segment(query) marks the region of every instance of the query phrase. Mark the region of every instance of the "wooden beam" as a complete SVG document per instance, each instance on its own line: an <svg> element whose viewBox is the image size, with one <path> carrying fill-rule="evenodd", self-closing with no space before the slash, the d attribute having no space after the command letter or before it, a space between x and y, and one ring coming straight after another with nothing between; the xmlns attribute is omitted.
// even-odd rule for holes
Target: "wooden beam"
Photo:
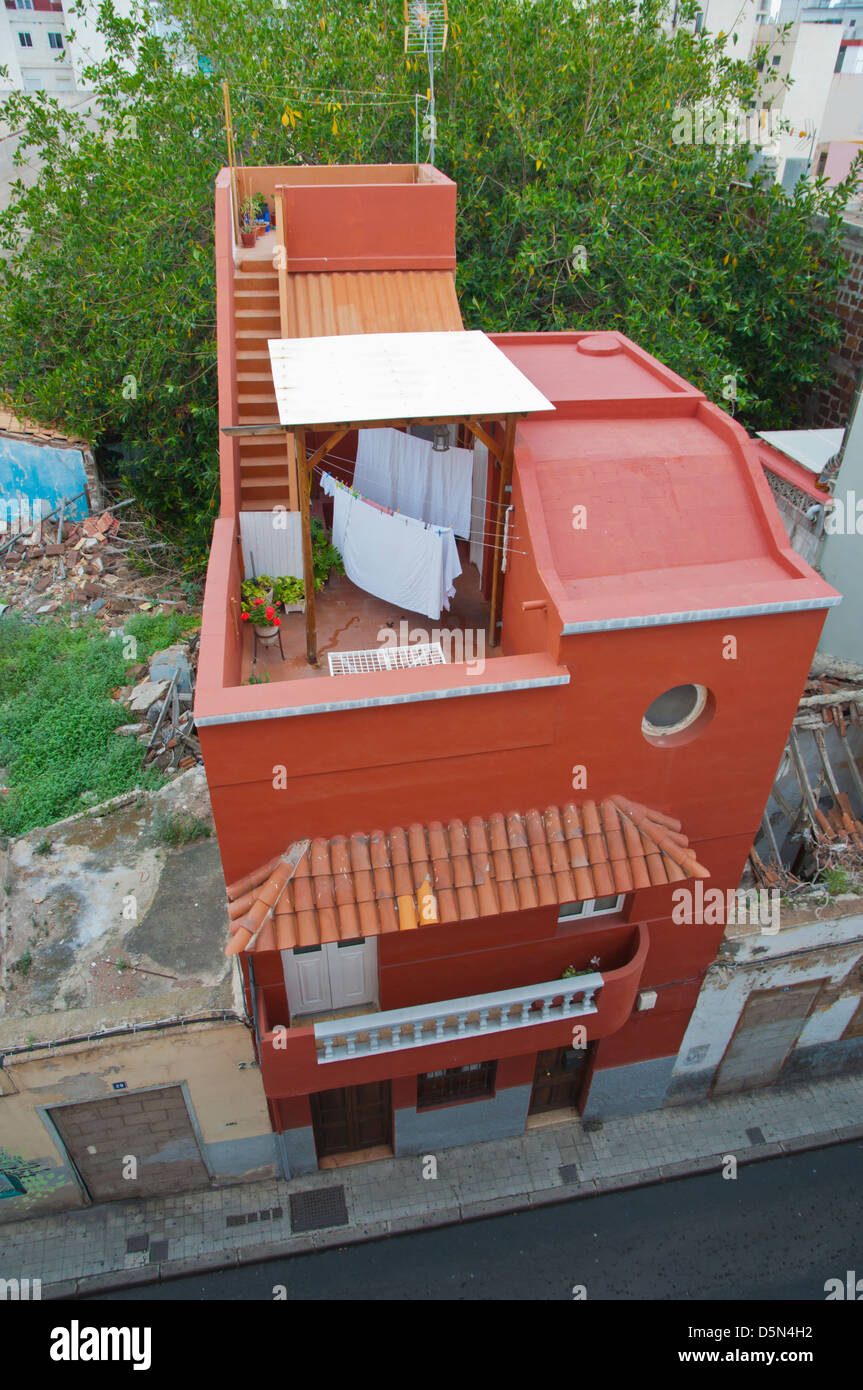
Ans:
<svg viewBox="0 0 863 1390"><path fill-rule="evenodd" d="M304 576L307 659L310 665L318 665L317 651L314 578L310 521L310 478L306 453L305 430L302 426L294 430L299 494L299 509L301 517Z"/></svg>
<svg viewBox="0 0 863 1390"><path fill-rule="evenodd" d="M277 434L289 428L277 422L271 422L266 424L258 424L227 426L220 426L220 432L229 437Z"/></svg>
<svg viewBox="0 0 863 1390"><path fill-rule="evenodd" d="M335 431L329 436L323 445L318 448L308 461L308 468L310 476L314 469L322 460L341 440L349 431L345 428Z"/></svg>
<svg viewBox="0 0 863 1390"><path fill-rule="evenodd" d="M460 421L484 444L490 454L500 463L502 462L502 447L479 423L470 418Z"/></svg>
<svg viewBox="0 0 863 1390"><path fill-rule="evenodd" d="M494 536L492 589L488 635L489 645L494 648L499 642L497 630L499 612L502 608L503 575L501 570L503 529L507 495L506 491L512 476L516 419L515 415L507 415L505 421L504 440L502 452Z"/></svg>

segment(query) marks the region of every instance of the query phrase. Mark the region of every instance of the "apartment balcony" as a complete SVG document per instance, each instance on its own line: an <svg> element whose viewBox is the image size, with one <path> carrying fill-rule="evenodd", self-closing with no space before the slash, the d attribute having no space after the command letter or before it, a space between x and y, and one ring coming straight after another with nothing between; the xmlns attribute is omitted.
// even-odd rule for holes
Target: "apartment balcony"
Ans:
<svg viewBox="0 0 863 1390"><path fill-rule="evenodd" d="M273 1100L374 1080L410 1076L438 1069L572 1045L575 1027L583 1026L583 1044L615 1033L627 1022L634 1008L649 945L647 926L638 923L620 945L620 967L525 986L385 1011L374 1010L294 1027L282 1026L268 1018L261 998L258 1007L259 1049L265 1093Z"/></svg>
<svg viewBox="0 0 863 1390"><path fill-rule="evenodd" d="M602 974L591 973L563 986L560 979L528 987L441 1001L435 1004L361 1015L357 1018L320 1022L313 1025L319 1063L327 1063L470 1038L485 1037L512 1029L521 1029L536 1024L583 1018L597 1012L596 996L603 986Z"/></svg>

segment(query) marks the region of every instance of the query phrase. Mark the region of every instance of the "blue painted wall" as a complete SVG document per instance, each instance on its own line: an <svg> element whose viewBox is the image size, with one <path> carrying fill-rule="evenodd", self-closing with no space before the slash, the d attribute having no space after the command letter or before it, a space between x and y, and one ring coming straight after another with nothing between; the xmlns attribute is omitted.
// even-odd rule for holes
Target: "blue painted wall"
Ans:
<svg viewBox="0 0 863 1390"><path fill-rule="evenodd" d="M80 450L39 445L15 438L0 435L0 522L9 525L18 515L19 498L23 495L32 504L39 498L43 503L42 516L47 515L64 497L70 498L87 488L83 457ZM86 497L82 497L67 510L67 518L77 520L88 514Z"/></svg>

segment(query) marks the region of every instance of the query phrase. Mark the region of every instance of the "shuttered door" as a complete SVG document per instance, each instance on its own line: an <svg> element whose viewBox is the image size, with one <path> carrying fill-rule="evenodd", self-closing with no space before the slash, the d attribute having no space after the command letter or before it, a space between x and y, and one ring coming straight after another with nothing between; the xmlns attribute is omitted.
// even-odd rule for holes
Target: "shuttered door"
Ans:
<svg viewBox="0 0 863 1390"><path fill-rule="evenodd" d="M713 1093L719 1095L771 1084L779 1074L821 989L823 981L819 981L752 993L739 1020L737 1028L719 1070Z"/></svg>
<svg viewBox="0 0 863 1390"><path fill-rule="evenodd" d="M210 1186L210 1181L190 1119L180 1085L124 1094L109 1098L50 1108L50 1117L93 1201L140 1197ZM135 1158L138 1176L132 1178L122 1176L132 1168L126 1159Z"/></svg>

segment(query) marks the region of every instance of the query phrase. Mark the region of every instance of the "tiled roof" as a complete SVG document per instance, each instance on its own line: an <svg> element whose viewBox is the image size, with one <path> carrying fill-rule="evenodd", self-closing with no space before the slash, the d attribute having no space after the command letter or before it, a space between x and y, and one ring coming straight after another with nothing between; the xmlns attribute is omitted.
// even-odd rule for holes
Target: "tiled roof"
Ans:
<svg viewBox="0 0 863 1390"><path fill-rule="evenodd" d="M261 951L308 946L576 901L583 901L676 881L708 877L676 820L618 795L603 800L470 820L432 823L312 841L289 882L288 851L227 888L232 937L226 952Z"/></svg>
<svg viewBox="0 0 863 1390"><path fill-rule="evenodd" d="M12 435L32 437L42 443L73 446L77 448L89 448L88 442L76 436L68 434L52 426L41 425L25 418L16 417L12 412L0 409L0 433L7 433Z"/></svg>

